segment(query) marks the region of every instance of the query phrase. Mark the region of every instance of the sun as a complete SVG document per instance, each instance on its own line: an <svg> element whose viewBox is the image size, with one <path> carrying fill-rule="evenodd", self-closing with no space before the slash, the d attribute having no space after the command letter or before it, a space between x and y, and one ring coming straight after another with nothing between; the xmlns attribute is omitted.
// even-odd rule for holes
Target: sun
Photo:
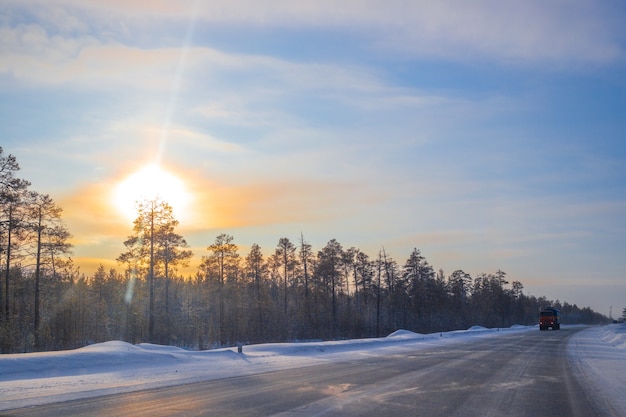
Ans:
<svg viewBox="0 0 626 417"><path fill-rule="evenodd" d="M185 213L190 196L186 189L183 181L175 175L162 169L158 164L150 164L123 179L115 188L113 200L116 207L123 216L129 219L134 220L137 216L137 201L159 199L165 201L173 208L174 215L180 218Z"/></svg>

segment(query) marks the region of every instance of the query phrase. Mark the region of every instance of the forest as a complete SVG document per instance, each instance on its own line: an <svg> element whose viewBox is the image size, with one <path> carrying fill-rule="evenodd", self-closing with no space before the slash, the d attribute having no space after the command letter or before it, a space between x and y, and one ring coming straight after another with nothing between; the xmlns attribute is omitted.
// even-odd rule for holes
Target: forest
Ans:
<svg viewBox="0 0 626 417"><path fill-rule="evenodd" d="M253 244L247 252L242 254L233 236L223 233L208 241L194 274L184 276L177 271L189 265L194 255L183 237L176 232L178 223L168 202L156 199L137 202L137 216L117 260L119 269L102 267L90 275L83 274L71 257L71 234L62 220L62 210L49 195L33 191L29 182L18 177L19 165L14 155L6 155L0 147L0 343L0 353L9 353L70 349L110 340L167 344L190 349L203 349L253 343L381 337L400 329L423 333L463 329L476 325L491 327L535 324L540 308L554 306L561 310L564 323L604 324L608 318L588 308L526 294L520 281L510 281L502 270L473 276L459 269L448 274L430 265L419 249L414 248L405 259L397 260L382 247L374 256L330 239L323 248L312 248L301 232L296 242L282 236L266 255L258 244Z"/></svg>

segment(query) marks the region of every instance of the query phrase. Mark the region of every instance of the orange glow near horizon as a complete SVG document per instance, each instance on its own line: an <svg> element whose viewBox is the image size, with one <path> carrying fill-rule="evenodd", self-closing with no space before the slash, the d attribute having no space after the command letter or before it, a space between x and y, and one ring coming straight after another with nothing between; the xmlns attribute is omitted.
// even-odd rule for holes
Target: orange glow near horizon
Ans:
<svg viewBox="0 0 626 417"><path fill-rule="evenodd" d="M113 198L113 202L118 211L126 218L133 221L137 216L137 202L143 200L150 200L158 198L165 201L172 206L175 216L180 219L187 211L191 198L190 194L187 190L183 181L177 176L169 172L164 170L158 164L150 164L131 174L121 181L115 188Z"/></svg>

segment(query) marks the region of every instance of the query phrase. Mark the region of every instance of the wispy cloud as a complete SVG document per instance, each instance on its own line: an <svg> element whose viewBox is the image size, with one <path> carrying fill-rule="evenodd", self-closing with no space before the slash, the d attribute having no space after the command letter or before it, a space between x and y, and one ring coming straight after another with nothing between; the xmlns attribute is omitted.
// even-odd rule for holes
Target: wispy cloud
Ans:
<svg viewBox="0 0 626 417"><path fill-rule="evenodd" d="M4 54L0 71L30 86L53 86L58 85L103 92L112 87L163 91L170 88L175 61L180 53L175 49L163 49L155 51L148 51L122 46L89 45L71 50L53 42L49 43L42 41L46 53L40 54L31 50L27 52L13 51Z"/></svg>
<svg viewBox="0 0 626 417"><path fill-rule="evenodd" d="M97 1L60 0L56 1L31 1L32 10L52 10L52 13L38 13L40 19L48 21L54 20L66 33L70 30L86 32L86 26L99 26L103 33L120 31L120 20L143 26L158 26L160 21L198 19L199 24L220 24L239 25L242 29L267 28L327 29L368 34L370 45L392 52L457 61L481 56L486 60L514 63L550 62L560 65L571 63L590 63L603 64L624 58L624 35L622 30L625 14L618 1L600 2L589 0L546 2L535 0L522 2L485 0L464 4L449 0L407 2L398 0L332 1L328 0L296 2L280 0L187 1L153 1L148 4L138 0L117 0Z"/></svg>

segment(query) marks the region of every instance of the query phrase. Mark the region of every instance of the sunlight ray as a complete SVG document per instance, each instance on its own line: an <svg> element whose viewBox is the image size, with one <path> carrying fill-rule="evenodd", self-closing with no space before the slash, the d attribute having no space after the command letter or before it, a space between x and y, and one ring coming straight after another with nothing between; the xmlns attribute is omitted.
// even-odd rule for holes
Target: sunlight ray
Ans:
<svg viewBox="0 0 626 417"><path fill-rule="evenodd" d="M163 122L156 157L156 164L160 163L166 148L169 137L170 129L174 113L177 107L180 90L181 81L185 71L195 28L198 12L199 0L193 1L193 4L187 30L182 46L174 78L172 82L172 86L168 105Z"/></svg>

